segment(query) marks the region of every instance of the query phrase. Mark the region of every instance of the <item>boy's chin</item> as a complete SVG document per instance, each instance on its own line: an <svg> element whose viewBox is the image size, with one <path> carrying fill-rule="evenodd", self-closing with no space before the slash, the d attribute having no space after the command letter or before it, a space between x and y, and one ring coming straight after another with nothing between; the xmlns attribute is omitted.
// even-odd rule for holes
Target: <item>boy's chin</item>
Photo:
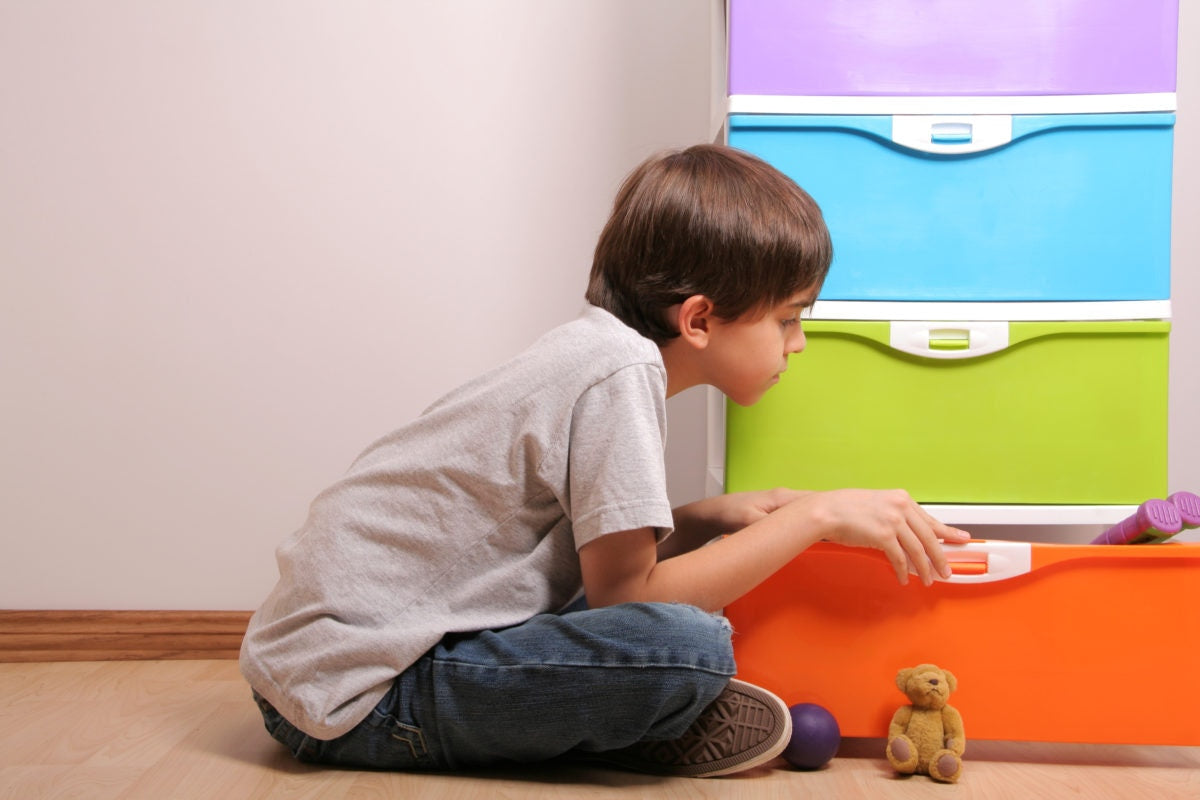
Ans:
<svg viewBox="0 0 1200 800"><path fill-rule="evenodd" d="M755 405L766 394L767 388L755 394L734 396L726 393L727 398L736 404L742 407L749 407Z"/></svg>

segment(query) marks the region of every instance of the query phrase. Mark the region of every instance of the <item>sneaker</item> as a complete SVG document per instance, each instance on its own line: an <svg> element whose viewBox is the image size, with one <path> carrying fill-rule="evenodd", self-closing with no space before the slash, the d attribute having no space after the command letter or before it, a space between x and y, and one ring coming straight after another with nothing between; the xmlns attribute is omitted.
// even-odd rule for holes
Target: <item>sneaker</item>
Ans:
<svg viewBox="0 0 1200 800"><path fill-rule="evenodd" d="M720 696L708 706L680 738L666 741L644 741L621 750L597 754L603 761L641 772L688 777L713 777L746 770L768 762L779 756L790 741L792 730L791 716L787 705L777 696L759 687L733 678Z"/></svg>

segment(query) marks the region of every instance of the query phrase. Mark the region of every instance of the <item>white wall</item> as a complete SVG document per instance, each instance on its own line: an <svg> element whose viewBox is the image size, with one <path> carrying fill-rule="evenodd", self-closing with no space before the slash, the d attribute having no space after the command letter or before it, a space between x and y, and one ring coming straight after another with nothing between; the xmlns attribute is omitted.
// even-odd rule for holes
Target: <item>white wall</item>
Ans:
<svg viewBox="0 0 1200 800"><path fill-rule="evenodd" d="M274 547L302 521L311 497L340 475L362 448L462 381L494 365L580 309L594 243L621 177L653 150L704 140L709 124L709 5L691 0L405 0L218 0L0 1L0 486L0 608L254 608L275 580Z"/></svg>
<svg viewBox="0 0 1200 800"><path fill-rule="evenodd" d="M104 3L0 0L0 486L0 608L255 608L275 578L273 548L303 520L307 504L370 440L410 418L442 392L506 357L578 310L596 235L621 176L655 149L708 139L712 11L721 0L406 0L237 0L110 0ZM1182 4L1175 210L1171 487L1200 488L1200 369L1200 230L1191 222L1200 207L1200 99L1200 12ZM670 459L675 500L703 494L703 397L693 391L672 400Z"/></svg>

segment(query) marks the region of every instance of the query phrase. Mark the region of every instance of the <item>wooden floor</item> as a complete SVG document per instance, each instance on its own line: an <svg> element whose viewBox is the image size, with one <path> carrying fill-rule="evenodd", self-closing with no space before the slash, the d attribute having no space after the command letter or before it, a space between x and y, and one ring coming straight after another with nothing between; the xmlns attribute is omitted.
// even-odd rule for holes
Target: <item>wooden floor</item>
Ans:
<svg viewBox="0 0 1200 800"><path fill-rule="evenodd" d="M712 779L665 779L585 767L554 767L448 775L395 774L315 769L298 764L266 734L234 661L87 662L0 664L0 798L18 800L57 798L176 800L191 798L242 800L262 798L391 798L453 800L512 798L655 798L887 798L1112 798L1116 800L1200 798L1200 747L1126 747L970 742L962 782L952 786L933 784L925 777L897 778L883 759L880 740L846 740L832 764L817 772L792 771L782 762L735 777Z"/></svg>

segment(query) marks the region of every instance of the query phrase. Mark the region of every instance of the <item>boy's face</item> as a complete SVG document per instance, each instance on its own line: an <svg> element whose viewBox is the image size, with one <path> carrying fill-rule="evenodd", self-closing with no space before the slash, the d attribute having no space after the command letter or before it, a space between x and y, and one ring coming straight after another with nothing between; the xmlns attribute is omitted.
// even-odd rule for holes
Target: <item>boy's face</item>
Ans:
<svg viewBox="0 0 1200 800"><path fill-rule="evenodd" d="M709 347L710 382L737 404L747 406L757 402L769 388L776 384L787 367L788 355L802 351L805 346L805 337L801 327L801 312L815 301L815 290L798 293L785 301L768 309L764 315L753 313L732 320L715 322Z"/></svg>

